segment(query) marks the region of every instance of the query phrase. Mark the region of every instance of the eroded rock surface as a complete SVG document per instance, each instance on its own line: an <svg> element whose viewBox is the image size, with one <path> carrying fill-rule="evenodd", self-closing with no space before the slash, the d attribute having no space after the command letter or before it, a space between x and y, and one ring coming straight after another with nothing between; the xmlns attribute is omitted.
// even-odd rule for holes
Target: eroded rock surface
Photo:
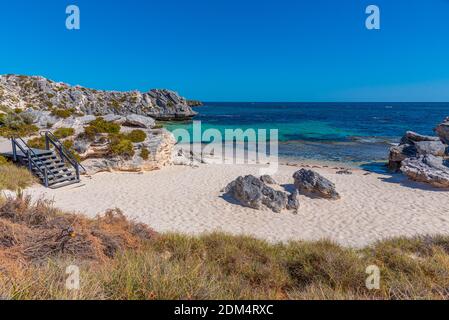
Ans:
<svg viewBox="0 0 449 320"><path fill-rule="evenodd" d="M449 171L448 160L446 160L441 157L437 157L430 154L421 156L407 159L402 162L401 171L411 179L420 182L424 182L436 187L443 188L449 188Z"/></svg>
<svg viewBox="0 0 449 320"><path fill-rule="evenodd" d="M324 198L331 199L339 199L340 197L339 193L336 190L335 184L314 171L305 169L302 169L296 172L293 175L295 187L301 192L314 194Z"/></svg>
<svg viewBox="0 0 449 320"><path fill-rule="evenodd" d="M231 182L223 191L245 206L260 210L265 206L273 211L278 213L285 209L297 209L299 205L298 195L296 193L290 196L285 192L276 190L268 186L260 179L251 175L249 175L244 177L242 176Z"/></svg>

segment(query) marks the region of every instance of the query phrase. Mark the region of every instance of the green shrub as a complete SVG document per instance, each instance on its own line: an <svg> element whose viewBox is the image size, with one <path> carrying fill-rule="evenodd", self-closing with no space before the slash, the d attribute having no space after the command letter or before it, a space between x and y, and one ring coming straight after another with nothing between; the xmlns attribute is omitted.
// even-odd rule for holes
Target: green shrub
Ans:
<svg viewBox="0 0 449 320"><path fill-rule="evenodd" d="M38 149L42 149L42 150L46 149L45 140L45 138L43 137L38 137L31 139L27 141L28 146L32 148Z"/></svg>
<svg viewBox="0 0 449 320"><path fill-rule="evenodd" d="M85 134L90 140L94 139L96 134L102 133L115 134L119 134L121 127L119 124L112 122L108 122L103 119L103 118L100 117L90 123L86 128L85 126Z"/></svg>
<svg viewBox="0 0 449 320"><path fill-rule="evenodd" d="M73 147L74 145L74 141L72 140L66 140L62 143L64 147L64 148L68 150L74 157L78 162L81 162L82 160L80 155L75 151Z"/></svg>
<svg viewBox="0 0 449 320"><path fill-rule="evenodd" d="M38 132L38 127L37 127L29 122L32 122L31 118L21 114L10 113L2 115L1 121L3 125L0 129L0 136L7 137L12 137L17 136L26 137Z"/></svg>
<svg viewBox="0 0 449 320"><path fill-rule="evenodd" d="M73 128L58 128L52 133L59 139L63 139L74 135L75 131Z"/></svg>
<svg viewBox="0 0 449 320"><path fill-rule="evenodd" d="M134 143L136 143L143 142L146 138L147 136L145 132L141 130L133 130L127 134L126 137L126 138Z"/></svg>
<svg viewBox="0 0 449 320"><path fill-rule="evenodd" d="M73 115L73 110L71 109L53 109L50 114L56 117L65 119L68 118Z"/></svg>
<svg viewBox="0 0 449 320"><path fill-rule="evenodd" d="M119 134L117 135L110 135L110 148L109 150L111 155L117 156L121 156L126 158L130 158L135 155L134 154L134 150L133 145L131 141L123 137L124 136Z"/></svg>
<svg viewBox="0 0 449 320"><path fill-rule="evenodd" d="M142 148L140 155L143 160L148 160L149 156L149 150L146 148Z"/></svg>

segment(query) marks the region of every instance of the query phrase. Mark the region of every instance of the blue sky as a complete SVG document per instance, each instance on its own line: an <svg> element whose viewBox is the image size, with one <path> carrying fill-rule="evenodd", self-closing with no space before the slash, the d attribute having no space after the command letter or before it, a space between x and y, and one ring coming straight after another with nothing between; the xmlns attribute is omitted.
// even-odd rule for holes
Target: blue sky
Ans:
<svg viewBox="0 0 449 320"><path fill-rule="evenodd" d="M55 80L99 89L147 91L152 88L171 88L188 97L208 101L449 101L449 0L373 0L369 1L343 0L166 0L162 1L142 0L84 0L10 1L2 0L0 14L0 73L14 73L45 76ZM81 31L70 31L65 28L65 7L70 4L77 4L81 11ZM381 8L381 30L366 30L365 25L365 8L372 3Z"/></svg>

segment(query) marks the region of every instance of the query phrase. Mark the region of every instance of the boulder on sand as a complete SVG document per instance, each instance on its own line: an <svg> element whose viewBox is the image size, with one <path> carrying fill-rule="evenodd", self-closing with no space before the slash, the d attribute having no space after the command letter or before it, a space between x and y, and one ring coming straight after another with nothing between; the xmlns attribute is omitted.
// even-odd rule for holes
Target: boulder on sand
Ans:
<svg viewBox="0 0 449 320"><path fill-rule="evenodd" d="M333 183L316 172L311 170L301 169L293 175L295 187L301 192L310 193L316 194L324 198L333 199L339 199L340 196L336 190L334 182Z"/></svg>
<svg viewBox="0 0 449 320"><path fill-rule="evenodd" d="M424 182L436 187L443 188L449 188L449 169L447 161L441 157L437 157L430 154L413 158L408 158L402 162L401 171L408 177L412 180L420 182Z"/></svg>
<svg viewBox="0 0 449 320"><path fill-rule="evenodd" d="M388 168L393 171L398 171L401 167L402 163L405 159L417 157L428 154L436 156L444 156L446 153L447 145L444 144L438 136L431 136L421 135L412 131L407 131L405 135L402 138L399 145L390 148L389 161Z"/></svg>
<svg viewBox="0 0 449 320"><path fill-rule="evenodd" d="M275 190L267 185L258 178L251 175L243 177L242 175L232 182L224 189L224 192L240 202L242 205L259 210L265 206L273 211L278 213L287 208L293 208L295 204L293 196L289 204L289 197L287 193ZM299 201L297 201L297 202L299 206Z"/></svg>

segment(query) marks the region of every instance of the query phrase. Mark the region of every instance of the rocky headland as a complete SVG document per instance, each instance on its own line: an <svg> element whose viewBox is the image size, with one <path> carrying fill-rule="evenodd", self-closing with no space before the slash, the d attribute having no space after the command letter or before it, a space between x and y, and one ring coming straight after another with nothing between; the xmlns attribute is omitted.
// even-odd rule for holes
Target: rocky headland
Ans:
<svg viewBox="0 0 449 320"><path fill-rule="evenodd" d="M45 148L41 132L48 131L55 133L65 146L79 159L90 174L102 171L149 171L161 168L170 164L190 164L188 157L174 150L175 140L172 134L163 128L156 120L187 120L198 114L191 109L190 105L199 105L199 101L189 101L172 91L155 89L142 93L138 91L122 92L97 90L55 82L45 78L15 75L2 75L0 79L0 135L5 137L18 136L25 138L32 148Z"/></svg>
<svg viewBox="0 0 449 320"><path fill-rule="evenodd" d="M188 119L196 115L185 98L179 96L176 92L164 89L154 89L144 93L137 91L122 92L118 91L107 91L91 89L80 86L72 86L62 82L55 82L46 78L37 76L3 75L0 79L0 105L5 107L25 109L32 108L39 110L68 110L86 115L94 115L98 116L110 114L124 115L135 114L148 116L158 120L183 120Z"/></svg>

